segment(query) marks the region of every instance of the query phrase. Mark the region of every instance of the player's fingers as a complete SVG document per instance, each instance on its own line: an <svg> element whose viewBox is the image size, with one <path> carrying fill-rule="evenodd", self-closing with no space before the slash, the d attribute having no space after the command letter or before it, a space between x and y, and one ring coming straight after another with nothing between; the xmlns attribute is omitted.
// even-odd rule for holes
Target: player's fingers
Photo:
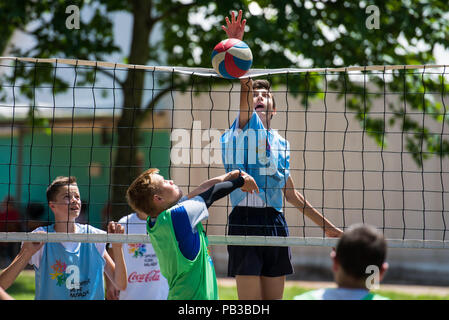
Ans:
<svg viewBox="0 0 449 320"><path fill-rule="evenodd" d="M239 10L237 19L235 20L239 23L239 25L242 17L242 10Z"/></svg>
<svg viewBox="0 0 449 320"><path fill-rule="evenodd" d="M230 37L229 29L224 26L222 26L222 30L224 30L227 36Z"/></svg>
<svg viewBox="0 0 449 320"><path fill-rule="evenodd" d="M255 186L254 190L258 193L259 193L259 189L257 184L255 180L253 179L254 186Z"/></svg>
<svg viewBox="0 0 449 320"><path fill-rule="evenodd" d="M115 233L115 223L114 221L110 221L108 225L108 231L111 233Z"/></svg>
<svg viewBox="0 0 449 320"><path fill-rule="evenodd" d="M258 193L260 193L259 189L256 183L256 186L255 191Z"/></svg>

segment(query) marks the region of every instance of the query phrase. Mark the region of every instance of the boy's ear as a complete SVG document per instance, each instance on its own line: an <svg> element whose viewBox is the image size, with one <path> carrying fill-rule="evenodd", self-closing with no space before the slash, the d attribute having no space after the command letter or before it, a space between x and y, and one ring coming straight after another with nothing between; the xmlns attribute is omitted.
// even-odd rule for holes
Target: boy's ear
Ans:
<svg viewBox="0 0 449 320"><path fill-rule="evenodd" d="M389 267L389 264L386 262L384 262L381 267L380 270L380 280L382 280L385 275L385 274Z"/></svg>
<svg viewBox="0 0 449 320"><path fill-rule="evenodd" d="M336 253L335 248L333 248L330 254L330 255L332 262L332 269L335 273L337 271L339 267L339 263L336 257Z"/></svg>
<svg viewBox="0 0 449 320"><path fill-rule="evenodd" d="M54 205L55 206L53 201L49 201L48 203L50 210L51 208L53 212L54 209Z"/></svg>

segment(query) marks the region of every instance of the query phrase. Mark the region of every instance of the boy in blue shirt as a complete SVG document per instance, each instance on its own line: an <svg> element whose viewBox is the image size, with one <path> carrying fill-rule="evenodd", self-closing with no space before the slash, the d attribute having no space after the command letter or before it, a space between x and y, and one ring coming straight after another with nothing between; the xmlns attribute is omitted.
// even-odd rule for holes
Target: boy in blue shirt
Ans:
<svg viewBox="0 0 449 320"><path fill-rule="evenodd" d="M0 286L6 289L11 285L28 263L34 266L35 272L35 300L104 300L104 293L103 274L105 274L120 291L126 289L127 281L127 275L121 243L112 244L115 260L115 264L105 249L105 243L78 243L74 242L54 243L25 242L13 262L0 274ZM106 233L89 225L84 225L74 222L81 212L81 198L75 177L57 177L47 189L47 198L49 206L55 217L55 223L49 226L37 228L34 232L46 233L51 232L76 233ZM108 226L108 233L124 233L124 227L111 221Z"/></svg>
<svg viewBox="0 0 449 320"><path fill-rule="evenodd" d="M338 237L343 232L336 227L306 201L301 193L296 190L289 171L290 149L288 141L279 135L277 131L271 128L271 121L276 112L275 100L270 91L270 82L263 80L241 79L240 112L230 129L221 138L223 162L226 172L241 168L254 178L260 190L260 194L246 194L237 189L230 194L233 209L229 217L228 235L281 236L288 236L288 227L282 210L283 197L324 230L327 237ZM274 247L228 246L229 259L228 275L236 278L239 299L282 299L286 275L293 273L290 249L286 247ZM243 39L246 20L242 20L242 10L237 17L231 12L231 21L226 17L227 26L221 26L229 38Z"/></svg>

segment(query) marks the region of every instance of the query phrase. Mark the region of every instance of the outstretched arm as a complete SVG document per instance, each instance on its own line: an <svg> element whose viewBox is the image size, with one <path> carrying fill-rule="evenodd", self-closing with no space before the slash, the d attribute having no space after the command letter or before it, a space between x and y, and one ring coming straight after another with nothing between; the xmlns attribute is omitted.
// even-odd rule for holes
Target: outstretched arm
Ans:
<svg viewBox="0 0 449 320"><path fill-rule="evenodd" d="M123 254L122 245L121 243L112 243L111 245L115 261L112 260L107 251L105 251L104 256L106 263L105 268L105 272L107 276L111 281L114 286L119 290L125 290L127 286L127 272ZM108 225L108 233L115 233L124 234L124 227L117 223L111 221Z"/></svg>
<svg viewBox="0 0 449 320"><path fill-rule="evenodd" d="M207 209L216 201L228 195L233 191L238 188L246 192L259 192L257 185L253 178L247 174L238 170L234 170L226 174L209 180L205 182L193 192L188 195L189 200L198 195L203 201L192 200L183 202L171 211L171 216L173 227L180 251L188 259L193 260L198 254L200 247L199 235L195 227L205 219L207 219L209 214Z"/></svg>
<svg viewBox="0 0 449 320"><path fill-rule="evenodd" d="M234 170L225 174L208 180L204 182L197 188L188 194L187 197L189 199L193 198L207 191L214 186L219 183L233 180L238 179L240 174L243 178L243 184L241 187L242 191L247 192L255 192L253 191L259 192L259 190L256 183L252 177L244 172L239 173L239 170Z"/></svg>
<svg viewBox="0 0 449 320"><path fill-rule="evenodd" d="M303 196L300 192L296 190L291 176L290 175L283 190L285 195L286 200L293 205L309 218L316 224L322 228L328 237L340 237L343 233L340 229L336 227L317 210L309 204L309 202L305 200Z"/></svg>
<svg viewBox="0 0 449 320"><path fill-rule="evenodd" d="M239 124L239 129L243 129L248 122L253 112L253 84L252 79L248 78L239 80L241 84L240 97L240 101Z"/></svg>
<svg viewBox="0 0 449 320"><path fill-rule="evenodd" d="M250 78L240 79L241 88L240 93L240 105L239 124L239 128L243 129L248 122L252 114L253 106L253 96L252 81ZM241 40L243 40L245 26L246 24L246 19L242 19L242 10L240 10L236 19L234 10L231 13L231 20L227 17L225 18L226 26L222 25L222 29L227 33L228 38L235 38Z"/></svg>

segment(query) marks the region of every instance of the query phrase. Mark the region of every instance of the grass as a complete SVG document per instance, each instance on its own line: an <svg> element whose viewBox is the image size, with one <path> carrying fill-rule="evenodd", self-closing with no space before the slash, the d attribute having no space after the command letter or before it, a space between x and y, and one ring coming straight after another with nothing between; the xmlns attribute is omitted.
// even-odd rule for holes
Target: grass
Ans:
<svg viewBox="0 0 449 320"><path fill-rule="evenodd" d="M7 291L14 299L21 300L34 300L35 290L34 271L22 271L16 280Z"/></svg>
<svg viewBox="0 0 449 320"><path fill-rule="evenodd" d="M24 271L19 276L11 287L7 291L12 297L18 300L33 300L34 298L35 285L34 280L34 271ZM375 292L393 300L449 300L449 295L419 295L393 291L386 291L380 290ZM221 300L237 300L237 293L235 285L227 285L225 286L219 285L219 295ZM297 295L309 291L310 289L293 285L286 285L284 292L284 300L290 300Z"/></svg>

